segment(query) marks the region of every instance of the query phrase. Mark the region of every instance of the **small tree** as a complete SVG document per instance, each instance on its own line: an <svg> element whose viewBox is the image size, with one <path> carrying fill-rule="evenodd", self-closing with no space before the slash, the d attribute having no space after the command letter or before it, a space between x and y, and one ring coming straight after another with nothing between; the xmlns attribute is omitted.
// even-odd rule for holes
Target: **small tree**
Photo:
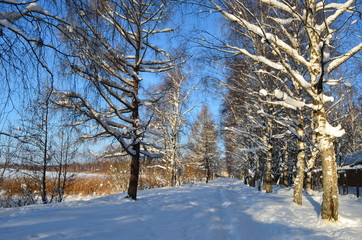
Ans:
<svg viewBox="0 0 362 240"><path fill-rule="evenodd" d="M48 167L54 154L52 147L52 125L50 109L50 92L45 90L39 97L35 99L33 103L29 107L27 112L28 116L23 119L23 123L20 130L21 130L25 144L22 144L23 163L31 166L33 170L33 174L29 176L34 179L39 189L41 199L43 204L49 203L48 194L48 185L47 187L48 179Z"/></svg>
<svg viewBox="0 0 362 240"><path fill-rule="evenodd" d="M187 108L187 101L194 88L188 89L187 80L187 76L180 67L178 67L166 73L163 84L157 86L161 95L160 100L155 103L151 108L154 113L154 121L151 126L158 130L164 146L163 155L164 163L166 170L167 182L169 186L173 186L178 183L177 178L181 165L181 132L186 123L186 117L189 112L193 110L193 107Z"/></svg>
<svg viewBox="0 0 362 240"><path fill-rule="evenodd" d="M203 106L200 112L197 116L197 119L192 126L191 130L191 134L189 140L189 153L188 158L191 159L191 164L196 165L197 167L205 172L206 183L213 179L214 174L216 174L219 169L218 168L219 154L217 144L217 132L215 129L215 125L210 112L207 106Z"/></svg>
<svg viewBox="0 0 362 240"><path fill-rule="evenodd" d="M69 185L70 180L74 177L74 174L69 173L68 170L69 166L73 163L77 156L80 145L79 138L78 134L76 129L72 127L68 127L64 126L59 126L59 131L54 137L54 141L53 146L54 148L53 165L52 165L55 176L54 178L53 176L54 186L51 192L51 197L50 202L56 201L61 203L64 199L64 196L66 189ZM65 121L60 122L65 124Z"/></svg>

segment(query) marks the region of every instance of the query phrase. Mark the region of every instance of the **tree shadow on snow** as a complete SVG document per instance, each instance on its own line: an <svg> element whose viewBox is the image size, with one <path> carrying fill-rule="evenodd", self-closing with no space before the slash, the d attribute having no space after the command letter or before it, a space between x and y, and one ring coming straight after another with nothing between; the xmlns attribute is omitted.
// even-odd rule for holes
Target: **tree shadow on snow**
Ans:
<svg viewBox="0 0 362 240"><path fill-rule="evenodd" d="M314 199L312 195L305 194L305 198L310 202L314 209L318 217L319 215L320 217L321 211L321 204Z"/></svg>

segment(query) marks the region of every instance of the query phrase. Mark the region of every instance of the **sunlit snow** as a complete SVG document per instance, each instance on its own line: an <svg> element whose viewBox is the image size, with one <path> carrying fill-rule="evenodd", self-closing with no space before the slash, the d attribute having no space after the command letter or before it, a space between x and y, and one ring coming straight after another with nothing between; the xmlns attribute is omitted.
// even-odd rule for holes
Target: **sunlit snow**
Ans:
<svg viewBox="0 0 362 240"><path fill-rule="evenodd" d="M0 239L150 239L154 240L173 239L218 239L222 240L227 239L264 239L358 239L362 234L362 198L357 199L354 195L340 196L340 220L336 223L326 222L320 219L320 212L321 192L303 196L303 207L292 203L292 190L276 188L272 194L258 192L256 188L248 187L238 180L225 178L215 180L207 184L194 184L173 188L167 188L139 191L139 200L134 201L124 198L125 194L113 195L86 201L76 201L45 205L36 205L18 208L0 209Z"/></svg>

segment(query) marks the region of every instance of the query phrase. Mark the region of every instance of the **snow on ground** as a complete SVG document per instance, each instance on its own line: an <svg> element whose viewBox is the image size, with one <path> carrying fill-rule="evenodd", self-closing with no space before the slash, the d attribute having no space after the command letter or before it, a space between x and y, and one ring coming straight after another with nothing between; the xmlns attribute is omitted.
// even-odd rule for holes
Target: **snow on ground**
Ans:
<svg viewBox="0 0 362 240"><path fill-rule="evenodd" d="M8 169L5 169L3 177L6 179L11 179L25 177L34 176L34 172L33 171L20 169L6 168ZM68 171L67 176L80 177L86 178L87 177L108 177L109 175L93 173L83 173L69 172ZM58 176L58 172L46 171L47 177L55 178ZM2 172L4 168L0 168L0 172ZM38 174L40 175L41 173L39 170Z"/></svg>
<svg viewBox="0 0 362 240"><path fill-rule="evenodd" d="M303 197L304 206L299 206L291 202L293 190L277 189L271 194L259 192L254 188L248 187L236 179L220 178L206 184L202 183L182 186L174 188L167 188L139 191L139 200L133 201L124 198L124 193L85 201L76 201L45 205L36 205L10 209L0 209L0 239L138 239L162 240L177 239L197 240L202 239L229 240L275 239L361 239L362 233L362 199L352 195L340 196L340 220L336 224L320 220L320 211L321 193Z"/></svg>

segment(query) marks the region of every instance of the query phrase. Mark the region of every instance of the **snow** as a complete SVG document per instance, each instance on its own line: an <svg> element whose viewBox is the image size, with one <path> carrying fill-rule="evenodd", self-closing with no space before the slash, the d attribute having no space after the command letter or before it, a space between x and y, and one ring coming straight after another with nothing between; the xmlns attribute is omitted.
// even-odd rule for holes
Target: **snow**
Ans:
<svg viewBox="0 0 362 240"><path fill-rule="evenodd" d="M13 4L26 3L24 1L20 2L19 2L16 0L3 0L2 2L9 4Z"/></svg>
<svg viewBox="0 0 362 240"><path fill-rule="evenodd" d="M334 127L328 122L327 121L324 128L320 127L315 130L317 132L322 133L320 134L325 134L329 135L333 137L340 137L344 135L345 134L345 130L343 129L342 128L341 124L339 124L335 127Z"/></svg>
<svg viewBox="0 0 362 240"><path fill-rule="evenodd" d="M0 172L2 172L4 171L4 178L9 179L19 178L24 177L34 176L34 171L26 170L22 170L10 168L5 169L5 172L4 169L2 168L0 168ZM84 178L91 177L107 177L108 175L92 173L82 173L68 172L67 175L69 177L80 177ZM47 177L54 178L55 178L58 176L58 172L47 171ZM42 174L41 173L39 170L38 175Z"/></svg>
<svg viewBox="0 0 362 240"><path fill-rule="evenodd" d="M279 99L283 99L284 95L284 92L278 89L275 89L274 92L275 97Z"/></svg>
<svg viewBox="0 0 362 240"><path fill-rule="evenodd" d="M316 193L303 197L303 207L292 203L292 190L278 188L272 193L259 192L254 188L248 187L236 179L220 178L206 184L202 183L181 186L174 188L167 188L139 191L139 200L134 201L126 199L124 193L85 201L76 201L45 205L35 205L18 208L6 209L0 209L0 239L149 239L194 239L341 239L358 239L362 234L362 200L350 195L340 196L340 220L336 223L330 223L320 219L320 203L322 199L321 193Z"/></svg>
<svg viewBox="0 0 362 240"><path fill-rule="evenodd" d="M327 121L326 124L325 133L332 136L336 137L340 137L344 135L345 133L345 131L340 124L335 127L331 126Z"/></svg>
<svg viewBox="0 0 362 240"><path fill-rule="evenodd" d="M362 155L362 151L359 151L346 155L343 156L341 161L341 165L345 167L347 167L351 165L353 166L356 165L361 164L360 166L362 167Z"/></svg>
<svg viewBox="0 0 362 240"><path fill-rule="evenodd" d="M262 88L259 92L260 95L265 97L265 96L269 95L268 94L267 90L263 89Z"/></svg>
<svg viewBox="0 0 362 240"><path fill-rule="evenodd" d="M8 20L4 19L0 19L0 25L4 26L6 28L10 28L11 25L10 24Z"/></svg>
<svg viewBox="0 0 362 240"><path fill-rule="evenodd" d="M27 11L34 12L44 13L47 14L48 12L44 10L41 6L36 3L30 3L26 8Z"/></svg>
<svg viewBox="0 0 362 240"><path fill-rule="evenodd" d="M9 12L0 12L0 19L3 20L7 21L11 23L13 23L19 19L23 16L21 12L17 12L11 11ZM7 24L6 26L5 24L4 27L8 28Z"/></svg>
<svg viewBox="0 0 362 240"><path fill-rule="evenodd" d="M324 103L330 102L334 102L334 97L332 96L323 95L323 99Z"/></svg>
<svg viewBox="0 0 362 240"><path fill-rule="evenodd" d="M279 99L280 99L284 100L282 101L273 102L273 104L277 104L288 108L295 109L304 107L306 104L302 101L297 100L289 96L285 93L279 89L275 89L274 92L274 96Z"/></svg>
<svg viewBox="0 0 362 240"><path fill-rule="evenodd" d="M292 98L285 94L283 99L285 100L283 101L293 109L301 108L305 106L305 103Z"/></svg>

